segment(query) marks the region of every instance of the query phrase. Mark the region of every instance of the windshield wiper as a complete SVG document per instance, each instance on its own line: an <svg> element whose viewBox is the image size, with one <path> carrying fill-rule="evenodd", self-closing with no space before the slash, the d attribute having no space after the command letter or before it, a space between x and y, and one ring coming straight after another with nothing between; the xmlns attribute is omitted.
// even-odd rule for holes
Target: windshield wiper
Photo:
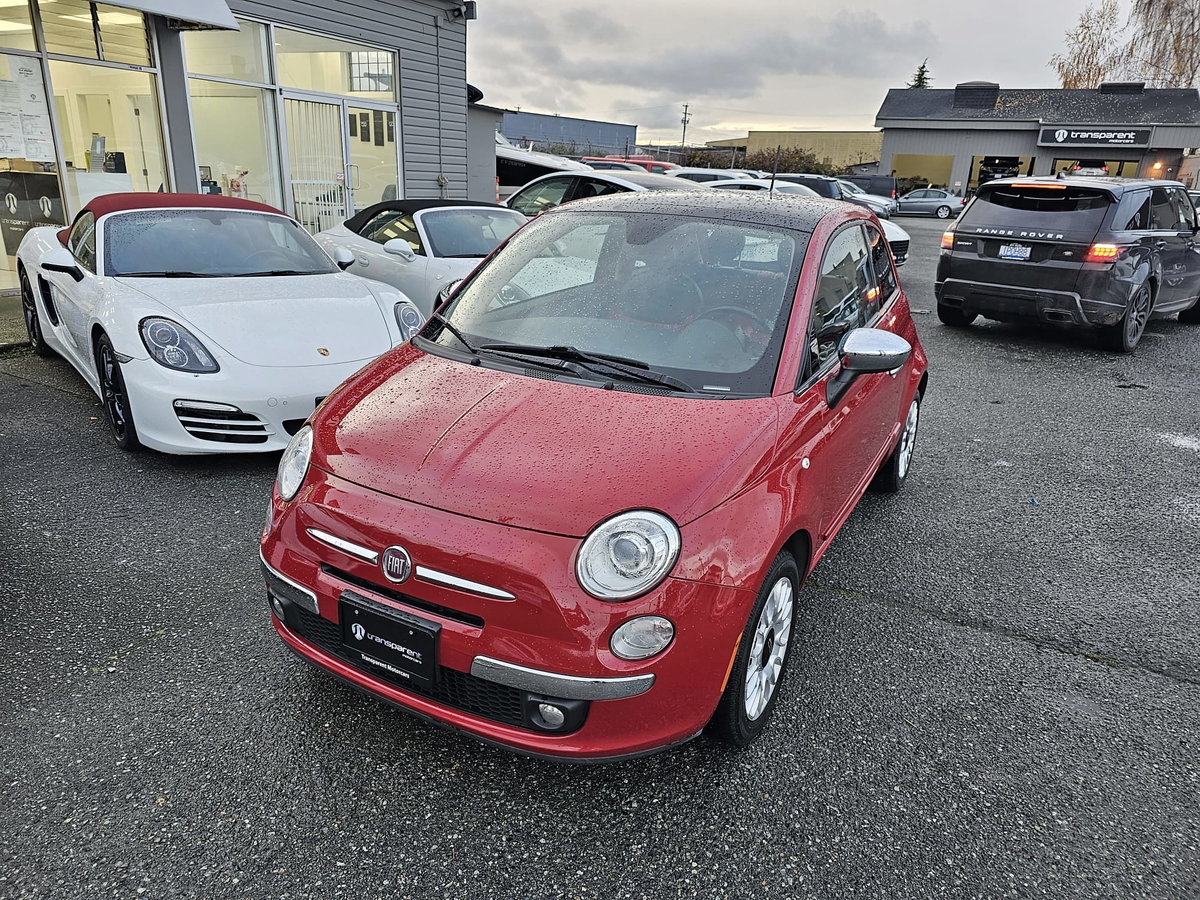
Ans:
<svg viewBox="0 0 1200 900"><path fill-rule="evenodd" d="M464 253L462 254L444 254L439 258L448 259L454 259L477 258L481 259L488 254L470 253Z"/></svg>
<svg viewBox="0 0 1200 900"><path fill-rule="evenodd" d="M297 276L319 274L323 274L318 272L301 270L287 269L272 270L256 272L240 273L235 277L259 277L282 276Z"/></svg>
<svg viewBox="0 0 1200 900"><path fill-rule="evenodd" d="M231 276L223 274L216 274L169 270L170 271L159 271L137 272L121 273L115 277L145 277L168 278L222 278Z"/></svg>
<svg viewBox="0 0 1200 900"><path fill-rule="evenodd" d="M514 344L488 344L479 346L480 351L542 357L582 364L596 374L606 374L597 368L623 376L627 379L654 384L684 392L695 393L694 389L684 381L654 370L643 361L615 355L587 352L568 345L543 346Z"/></svg>
<svg viewBox="0 0 1200 900"><path fill-rule="evenodd" d="M475 355L478 355L478 351L463 335L459 329L448 321L445 317L438 313L433 313L430 317L431 320L436 320L458 340L468 351Z"/></svg>

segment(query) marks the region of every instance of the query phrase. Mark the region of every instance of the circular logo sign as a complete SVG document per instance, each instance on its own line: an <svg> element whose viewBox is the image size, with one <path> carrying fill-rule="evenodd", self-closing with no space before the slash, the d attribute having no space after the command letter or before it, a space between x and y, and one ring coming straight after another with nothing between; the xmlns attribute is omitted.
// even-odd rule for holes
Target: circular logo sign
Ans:
<svg viewBox="0 0 1200 900"><path fill-rule="evenodd" d="M388 580L395 583L402 583L408 579L412 571L412 562L408 552L401 546L391 546L384 551L381 558L381 566L383 573Z"/></svg>
<svg viewBox="0 0 1200 900"><path fill-rule="evenodd" d="M1067 130L1063 129L1058 129L1055 133L1054 137L1057 142L1061 143L1066 141L1069 135Z"/></svg>

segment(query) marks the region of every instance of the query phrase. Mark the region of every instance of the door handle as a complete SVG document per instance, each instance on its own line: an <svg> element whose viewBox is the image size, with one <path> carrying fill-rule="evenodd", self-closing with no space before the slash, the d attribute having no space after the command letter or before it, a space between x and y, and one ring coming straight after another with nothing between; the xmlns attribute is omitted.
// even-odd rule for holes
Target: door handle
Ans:
<svg viewBox="0 0 1200 900"><path fill-rule="evenodd" d="M1160 250L1166 249L1169 243L1165 240L1156 240L1153 245L1155 249Z"/></svg>
<svg viewBox="0 0 1200 900"><path fill-rule="evenodd" d="M346 166L347 172L347 179L350 183L349 186L351 190L357 190L361 188L361 182L359 165L351 163Z"/></svg>

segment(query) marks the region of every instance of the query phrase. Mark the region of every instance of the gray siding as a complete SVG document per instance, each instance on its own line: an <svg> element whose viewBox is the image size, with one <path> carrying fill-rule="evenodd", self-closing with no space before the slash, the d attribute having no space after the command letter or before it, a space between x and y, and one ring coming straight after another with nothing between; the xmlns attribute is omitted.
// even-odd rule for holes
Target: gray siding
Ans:
<svg viewBox="0 0 1200 900"><path fill-rule="evenodd" d="M449 182L444 195L457 199L467 197L466 78L466 22L447 20L445 11L460 4L451 0L239 0L229 0L233 13L397 50L400 57L400 93L403 178L406 198L440 197L439 173Z"/></svg>

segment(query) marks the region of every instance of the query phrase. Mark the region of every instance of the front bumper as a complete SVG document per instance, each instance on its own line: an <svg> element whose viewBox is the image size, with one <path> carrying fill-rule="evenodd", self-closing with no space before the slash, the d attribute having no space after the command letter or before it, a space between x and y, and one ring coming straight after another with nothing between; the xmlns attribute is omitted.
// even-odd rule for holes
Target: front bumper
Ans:
<svg viewBox="0 0 1200 900"><path fill-rule="evenodd" d="M750 591L671 578L649 595L627 603L606 604L586 596L573 582L573 555L580 541L475 520L371 492L320 472L315 486L311 472L300 503L277 503L261 549L278 634L294 652L340 679L408 711L477 738L527 754L579 761L609 760L647 753L691 739L703 729L719 700L734 651L755 595ZM364 666L343 644L339 601L350 591L440 626L436 656L439 675L431 686L405 682ZM401 544L411 553L415 573L452 573L468 583L497 588L514 598L506 601L416 575L402 584L387 584L377 563L344 553L311 537L311 527L373 550ZM613 630L628 619L652 613L671 618L676 630L673 644L649 661L631 662L616 658L607 647ZM538 720L537 706L546 701L564 710L570 729L545 729ZM387 532L375 522L401 523Z"/></svg>
<svg viewBox="0 0 1200 900"><path fill-rule="evenodd" d="M1115 324L1121 320L1126 308L1126 303L1082 297L1078 292L1058 291L979 282L948 278L935 284L936 297L940 304L1002 321L1035 321L1062 327L1103 327Z"/></svg>
<svg viewBox="0 0 1200 900"><path fill-rule="evenodd" d="M321 399L364 365L366 360L321 366L297 367L257 367L224 358L220 372L200 375L170 370L149 359L134 359L122 365L131 411L142 445L170 454L247 453L281 451ZM221 407L232 407L235 413Z"/></svg>

